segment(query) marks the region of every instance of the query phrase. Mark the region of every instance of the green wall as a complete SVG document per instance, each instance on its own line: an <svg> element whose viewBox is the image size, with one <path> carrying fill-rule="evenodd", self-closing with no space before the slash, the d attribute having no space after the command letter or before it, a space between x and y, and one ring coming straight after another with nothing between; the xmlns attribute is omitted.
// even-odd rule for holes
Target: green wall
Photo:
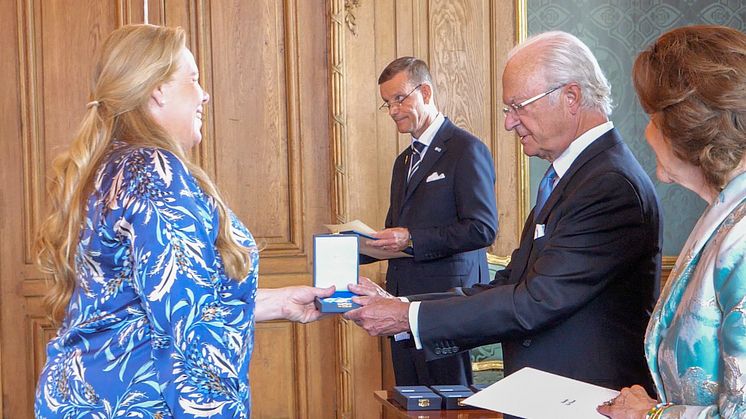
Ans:
<svg viewBox="0 0 746 419"><path fill-rule="evenodd" d="M746 27L746 0L717 1L687 0L672 1L576 0L528 0L528 29L529 35L551 30L563 30L578 36L593 51L612 86L612 94L615 104L611 119L625 140L654 182L663 207L664 221L664 256L674 256L678 254L698 218L706 206L705 202L691 192L677 185L669 185L659 182L655 176L655 155L645 141L643 132L649 120L638 103L631 81L631 68L636 54L649 45L662 33L672 28L694 24L717 24L730 26L743 31ZM530 162L531 195L533 205L539 181L549 163L534 157Z"/></svg>

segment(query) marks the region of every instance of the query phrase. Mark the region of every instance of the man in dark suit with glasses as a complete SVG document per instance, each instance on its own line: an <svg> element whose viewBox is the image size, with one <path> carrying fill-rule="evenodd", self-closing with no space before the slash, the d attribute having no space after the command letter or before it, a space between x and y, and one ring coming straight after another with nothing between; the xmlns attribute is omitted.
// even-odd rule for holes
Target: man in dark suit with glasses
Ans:
<svg viewBox="0 0 746 419"><path fill-rule="evenodd" d="M493 161L489 149L476 137L455 125L438 111L435 102L433 82L427 64L413 57L402 57L390 63L381 73L378 82L383 103L380 108L392 118L399 133L411 135L411 144L395 160L392 175L390 205L384 229L376 234L377 239L368 244L389 251L409 251L414 257L389 260L385 289L395 296L445 291L455 287L467 287L479 282L490 282L485 249L493 243L497 230L497 218L494 188L495 177ZM426 363L424 353L407 342L408 336L397 335L392 341L392 357L397 385L470 384L472 380L469 352L448 356Z"/></svg>

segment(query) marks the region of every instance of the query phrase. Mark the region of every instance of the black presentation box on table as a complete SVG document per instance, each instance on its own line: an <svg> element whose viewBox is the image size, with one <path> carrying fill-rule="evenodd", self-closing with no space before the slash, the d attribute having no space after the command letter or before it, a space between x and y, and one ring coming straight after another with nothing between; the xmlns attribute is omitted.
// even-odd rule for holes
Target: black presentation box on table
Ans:
<svg viewBox="0 0 746 419"><path fill-rule="evenodd" d="M442 397L443 403L443 408L448 410L467 409L471 409L472 407L462 404L463 400L474 394L469 388L463 385L433 385L431 387L433 391Z"/></svg>
<svg viewBox="0 0 746 419"><path fill-rule="evenodd" d="M425 386L394 386L393 398L405 409L408 410L441 410L442 401L441 397Z"/></svg>
<svg viewBox="0 0 746 419"><path fill-rule="evenodd" d="M323 298L316 298L314 302L316 308L320 311L326 313L342 313L360 306L352 301L353 293L348 290L348 285L358 283L359 272L358 239L356 235L348 234L326 234L314 236L314 286L323 288L335 285L337 290L331 297Z"/></svg>

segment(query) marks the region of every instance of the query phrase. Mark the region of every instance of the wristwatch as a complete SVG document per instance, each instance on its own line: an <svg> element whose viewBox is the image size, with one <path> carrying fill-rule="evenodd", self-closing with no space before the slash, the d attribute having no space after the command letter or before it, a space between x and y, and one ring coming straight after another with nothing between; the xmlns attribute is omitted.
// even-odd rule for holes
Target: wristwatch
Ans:
<svg viewBox="0 0 746 419"><path fill-rule="evenodd" d="M407 247L413 248L413 244L412 237L411 233L409 233L408 244L407 242Z"/></svg>

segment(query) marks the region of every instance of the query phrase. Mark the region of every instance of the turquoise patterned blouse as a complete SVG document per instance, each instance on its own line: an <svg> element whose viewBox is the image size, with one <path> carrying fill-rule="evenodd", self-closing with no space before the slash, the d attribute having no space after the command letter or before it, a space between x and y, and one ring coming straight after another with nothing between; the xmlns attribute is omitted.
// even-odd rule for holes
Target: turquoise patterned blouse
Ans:
<svg viewBox="0 0 746 419"><path fill-rule="evenodd" d="M75 260L76 286L61 328L48 345L46 363L37 386L35 408L36 418L225 418L246 418L250 416L248 368L253 346L254 316L258 260L254 250L250 275L241 283L228 278L215 245L218 232L219 218L214 200L203 192L185 166L174 154L159 149L127 147L116 142L114 149L98 171L87 206ZM256 250L254 238L231 213L234 234L242 244Z"/></svg>
<svg viewBox="0 0 746 419"><path fill-rule="evenodd" d="M694 228L680 255L651 317L646 336L646 355L661 401L675 404L664 411L663 418L746 418L746 296L746 178L745 173L733 179L706 210Z"/></svg>

